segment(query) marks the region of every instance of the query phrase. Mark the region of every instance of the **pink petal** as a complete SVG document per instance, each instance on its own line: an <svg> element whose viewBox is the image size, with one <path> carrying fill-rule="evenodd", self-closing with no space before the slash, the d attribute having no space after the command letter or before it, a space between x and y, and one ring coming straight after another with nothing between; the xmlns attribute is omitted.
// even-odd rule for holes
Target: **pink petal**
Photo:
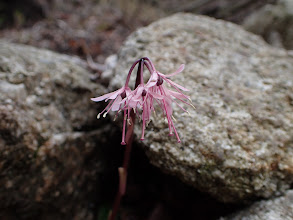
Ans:
<svg viewBox="0 0 293 220"><path fill-rule="evenodd" d="M188 99L189 97L181 93L170 90L168 90L169 94L174 97L178 99Z"/></svg>
<svg viewBox="0 0 293 220"><path fill-rule="evenodd" d="M171 86L176 87L184 91L190 91L188 89L182 86L181 86L178 84L166 78L165 79Z"/></svg>
<svg viewBox="0 0 293 220"><path fill-rule="evenodd" d="M169 98L165 98L166 107L165 105L166 109L166 113L170 118L171 116L173 111L172 110L172 100Z"/></svg>
<svg viewBox="0 0 293 220"><path fill-rule="evenodd" d="M129 87L125 87L126 96L129 96L132 91L131 90Z"/></svg>
<svg viewBox="0 0 293 220"><path fill-rule="evenodd" d="M183 64L180 65L180 66L175 72L171 74L165 75L167 77L171 77L178 74L184 70L185 65Z"/></svg>
<svg viewBox="0 0 293 220"><path fill-rule="evenodd" d="M147 89L148 88L152 87L156 85L158 79L158 75L157 72L154 71L151 76L146 85Z"/></svg>
<svg viewBox="0 0 293 220"><path fill-rule="evenodd" d="M149 90L150 95L154 97L156 99L160 99L160 100L164 98L165 97L160 94L150 91Z"/></svg>
<svg viewBox="0 0 293 220"><path fill-rule="evenodd" d="M124 88L124 87L121 88L113 92L105 94L99 97L93 98L91 98L91 100L97 102L101 101L105 99L115 99L119 94L123 92Z"/></svg>
<svg viewBox="0 0 293 220"><path fill-rule="evenodd" d="M112 109L110 110L114 111L118 111L120 107L122 98L121 96L118 96L115 100L112 106Z"/></svg>
<svg viewBox="0 0 293 220"><path fill-rule="evenodd" d="M114 99L125 90L124 85L123 87L117 90L116 89L116 94L115 92L107 99Z"/></svg>
<svg viewBox="0 0 293 220"><path fill-rule="evenodd" d="M142 94L145 89L148 93L148 88L147 88L143 85L139 85L132 93L132 97L130 94L131 98L129 98L129 100L132 99L130 100L135 101L137 102L142 101L143 96L142 95Z"/></svg>
<svg viewBox="0 0 293 220"><path fill-rule="evenodd" d="M128 102L129 109L130 108L136 108L138 104L138 101L136 101L132 99L131 98Z"/></svg>

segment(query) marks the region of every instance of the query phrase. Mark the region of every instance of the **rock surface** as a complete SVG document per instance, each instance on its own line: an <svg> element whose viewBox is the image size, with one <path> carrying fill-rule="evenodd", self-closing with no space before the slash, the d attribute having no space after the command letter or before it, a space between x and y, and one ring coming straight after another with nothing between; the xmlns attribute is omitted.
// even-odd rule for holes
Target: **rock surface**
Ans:
<svg viewBox="0 0 293 220"><path fill-rule="evenodd" d="M101 180L99 174L112 162L103 158L108 146L115 141L104 139L105 134L115 136L115 129L97 122L95 105L89 101L93 94L104 92L104 87L98 86L89 80L90 75L82 66L81 60L47 51L26 46L11 44L0 40L0 172L1 176L0 181L1 186L0 193L0 219L93 219L95 206L99 193Z"/></svg>
<svg viewBox="0 0 293 220"><path fill-rule="evenodd" d="M285 50L273 48L265 43L261 38L244 30L240 27L231 23L202 16L180 13L154 23L147 27L137 30L127 39L118 56L118 65L113 69L110 84L115 89L122 86L125 81L127 73L132 63L137 59L144 56L151 58L158 70L163 73L173 73L183 62L186 66L185 71L172 79L177 83L190 89L189 94L197 110L189 109L190 115L184 114L178 107L174 106L174 115L177 120L175 124L183 143L177 145L176 138L168 136L168 126L164 123L164 119L158 116L150 124L146 132L143 144L151 163L167 172L177 176L185 182L225 202L241 202L259 197L267 198L282 193L289 188L293 180L293 55ZM141 132L139 124L135 131L138 137Z"/></svg>
<svg viewBox="0 0 293 220"><path fill-rule="evenodd" d="M265 201L256 202L256 203L252 205L248 208L237 213L229 217L224 218L220 218L220 220L292 220L293 218L293 191L289 190L284 196Z"/></svg>
<svg viewBox="0 0 293 220"><path fill-rule="evenodd" d="M268 4L257 10L246 18L245 18L243 22L243 26L248 30L252 32L263 36L266 41L273 45L277 47L286 48L292 50L293 48L293 0L278 0L277 5Z"/></svg>
<svg viewBox="0 0 293 220"><path fill-rule="evenodd" d="M220 0L222 1L214 0L196 0L198 1L190 0L184 0L180 1L172 0L147 0L156 4L159 8L163 8L165 11L178 12L188 12L205 15L226 20L232 21L237 23L242 20L254 11L266 4L270 3L274 3L278 0L256 0L252 1L248 0L241 0L235 4L231 4L231 0Z"/></svg>

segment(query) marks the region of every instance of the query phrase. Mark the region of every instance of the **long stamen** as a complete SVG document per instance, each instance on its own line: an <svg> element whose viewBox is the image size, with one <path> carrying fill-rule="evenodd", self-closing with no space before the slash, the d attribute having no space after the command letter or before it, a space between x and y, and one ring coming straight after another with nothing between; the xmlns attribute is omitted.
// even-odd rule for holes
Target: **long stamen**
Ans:
<svg viewBox="0 0 293 220"><path fill-rule="evenodd" d="M111 102L111 106L109 106L108 111L107 109L106 113L103 114L103 117L107 117L106 116L110 110L111 110L114 103L116 99L115 99ZM109 102L109 104L110 104L110 103Z"/></svg>
<svg viewBox="0 0 293 220"><path fill-rule="evenodd" d="M168 112L165 100L162 100L166 115L168 122L168 124L170 135L172 134L172 130L171 126L170 121L172 121ZM160 88L161 94L164 95L164 93L162 89L163 88Z"/></svg>
<svg viewBox="0 0 293 220"><path fill-rule="evenodd" d="M170 80L165 77L161 76L165 81L177 90L177 92L178 92L182 95L187 99L189 99L189 97L184 94L175 86L171 83L170 84Z"/></svg>
<svg viewBox="0 0 293 220"><path fill-rule="evenodd" d="M179 104L176 100L172 100L176 103L174 104L178 104L176 105L185 112L189 112L181 106Z"/></svg>
<svg viewBox="0 0 293 220"><path fill-rule="evenodd" d="M145 103L144 105L145 101L144 99L143 102L143 108L142 117L143 119L142 132L141 140L144 140L144 136L145 124Z"/></svg>
<svg viewBox="0 0 293 220"><path fill-rule="evenodd" d="M106 111L108 111L108 107L110 110L109 106L113 104L111 103L113 103L115 99L114 99L110 101L104 109L103 111L98 114L97 118L100 118L100 114L101 115Z"/></svg>
<svg viewBox="0 0 293 220"><path fill-rule="evenodd" d="M189 103L183 100L184 99L176 98L177 99L186 104L187 105L188 105L194 108L195 110L195 106L191 103ZM180 106L182 110L186 112L187 111L183 108L174 100L177 105L179 105L179 108Z"/></svg>
<svg viewBox="0 0 293 220"><path fill-rule="evenodd" d="M127 118L126 113L126 109L124 109L124 113L123 124L122 139L121 145L126 145L125 139L126 125L126 116Z"/></svg>
<svg viewBox="0 0 293 220"><path fill-rule="evenodd" d="M130 119L130 114L131 110L129 106L128 105L127 112L128 112L127 115L127 119Z"/></svg>
<svg viewBox="0 0 293 220"><path fill-rule="evenodd" d="M173 115L171 116L174 121L176 122L177 121L175 117Z"/></svg>
<svg viewBox="0 0 293 220"><path fill-rule="evenodd" d="M180 143L181 143L181 141L178 134L176 129L172 120L171 121L171 122L175 135L177 139L177 142Z"/></svg>

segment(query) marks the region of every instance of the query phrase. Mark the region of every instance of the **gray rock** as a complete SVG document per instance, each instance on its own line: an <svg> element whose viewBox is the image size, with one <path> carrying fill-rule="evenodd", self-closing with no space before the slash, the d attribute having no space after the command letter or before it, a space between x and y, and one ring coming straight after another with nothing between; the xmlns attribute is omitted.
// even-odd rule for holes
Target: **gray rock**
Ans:
<svg viewBox="0 0 293 220"><path fill-rule="evenodd" d="M67 56L58 54L45 50L41 50L26 46L11 44L0 40L0 172L1 176L0 181L1 186L0 193L0 215L2 219L16 219L19 215L23 219L93 219L94 215L93 210L94 206L93 202L97 200L100 183L100 174L111 162L104 157L106 151L111 142L105 138L106 134L115 136L115 128L104 125L97 121L95 104L89 100L95 94L105 92L104 87L96 85L89 80L90 75L84 68L81 60Z"/></svg>
<svg viewBox="0 0 293 220"><path fill-rule="evenodd" d="M173 78L175 82L190 89L189 94L197 110L189 109L190 115L184 113L174 104L174 115L177 120L175 124L183 143L178 144L175 137L168 137L168 127L163 118L159 116L153 119L146 131L145 139L143 143L145 150L152 164L173 175L177 176L183 181L225 202L241 202L259 197L269 198L273 195L278 195L288 189L293 181L293 73L293 56L285 50L273 48L267 44L259 37L244 30L240 27L231 23L202 16L180 13L154 23L147 27L137 30L127 39L118 55L118 63L113 71L110 85L115 89L123 85L128 71L132 63L140 57L147 56L152 60L159 71L166 74L175 71L182 63L186 64L185 71ZM141 126L137 125L135 132L139 138L141 132Z"/></svg>
<svg viewBox="0 0 293 220"><path fill-rule="evenodd" d="M267 201L265 200L258 202L255 203L246 209L228 217L222 218L219 219L222 220L292 220L293 218L293 190L288 190L285 195L281 197L272 199Z"/></svg>
<svg viewBox="0 0 293 220"><path fill-rule="evenodd" d="M285 48L293 50L293 0L278 0L276 5L271 5L273 4L268 4L257 10L246 18L245 18L243 22L243 26L248 30L254 33L261 35L271 44L277 47Z"/></svg>
<svg viewBox="0 0 293 220"><path fill-rule="evenodd" d="M238 23L255 11L263 6L269 3L274 3L278 0L253 0L255 1L247 0L242 0L232 5L230 0L183 0L179 1L173 0L146 0L154 4L168 12L187 12L205 15L209 15L209 16Z"/></svg>

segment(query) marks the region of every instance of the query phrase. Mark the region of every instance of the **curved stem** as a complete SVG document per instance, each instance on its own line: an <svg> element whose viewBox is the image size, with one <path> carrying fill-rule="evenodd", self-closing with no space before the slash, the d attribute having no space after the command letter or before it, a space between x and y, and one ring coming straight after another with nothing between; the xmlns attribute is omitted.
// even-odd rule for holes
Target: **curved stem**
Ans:
<svg viewBox="0 0 293 220"><path fill-rule="evenodd" d="M134 89L138 87L139 84L143 84L143 72L144 60L142 57L139 61L139 63L137 71L137 75L135 84L135 88Z"/></svg>
<svg viewBox="0 0 293 220"><path fill-rule="evenodd" d="M135 118L135 114L133 110L131 110L130 117L130 124L128 124L127 128L126 139L126 148L124 153L123 166L119 168L118 167L119 175L119 183L118 190L113 206L112 210L109 214L108 220L115 220L116 217L121 203L121 200L125 193L127 180L127 172L129 164L132 146L133 136Z"/></svg>
<svg viewBox="0 0 293 220"><path fill-rule="evenodd" d="M155 68L151 60L147 57L143 57L142 59L147 60L150 64L153 70L154 72L155 70Z"/></svg>
<svg viewBox="0 0 293 220"><path fill-rule="evenodd" d="M150 74L152 74L154 70L152 69L150 68L152 68L149 64L149 62L144 62L144 64L147 68L149 70Z"/></svg>
<svg viewBox="0 0 293 220"><path fill-rule="evenodd" d="M130 79L131 74L133 70L137 63L141 61L141 59L140 59L136 61L135 61L131 67L128 73L127 78L125 83L125 87L127 87Z"/></svg>
<svg viewBox="0 0 293 220"><path fill-rule="evenodd" d="M121 200L124 194L125 194L127 178L127 172L129 165L131 152L133 137L134 129L135 117L135 113L132 108L130 111L130 122L127 126L127 131L125 139L126 145L122 167L118 168L119 174L119 183L118 190L113 206L112 210L109 214L108 220L115 220L116 217L120 206ZM136 81L134 90L135 89L137 88L139 84L143 83L143 74L144 58L137 60L132 66L128 74L125 86L128 86L128 84L130 77L131 73L133 70L136 64L139 62L137 73ZM125 115L126 117L125 112L127 110L124 110L124 124L126 120Z"/></svg>
<svg viewBox="0 0 293 220"><path fill-rule="evenodd" d="M144 64L144 59L141 59L141 62L139 63L140 67L140 84L144 84L143 74Z"/></svg>

